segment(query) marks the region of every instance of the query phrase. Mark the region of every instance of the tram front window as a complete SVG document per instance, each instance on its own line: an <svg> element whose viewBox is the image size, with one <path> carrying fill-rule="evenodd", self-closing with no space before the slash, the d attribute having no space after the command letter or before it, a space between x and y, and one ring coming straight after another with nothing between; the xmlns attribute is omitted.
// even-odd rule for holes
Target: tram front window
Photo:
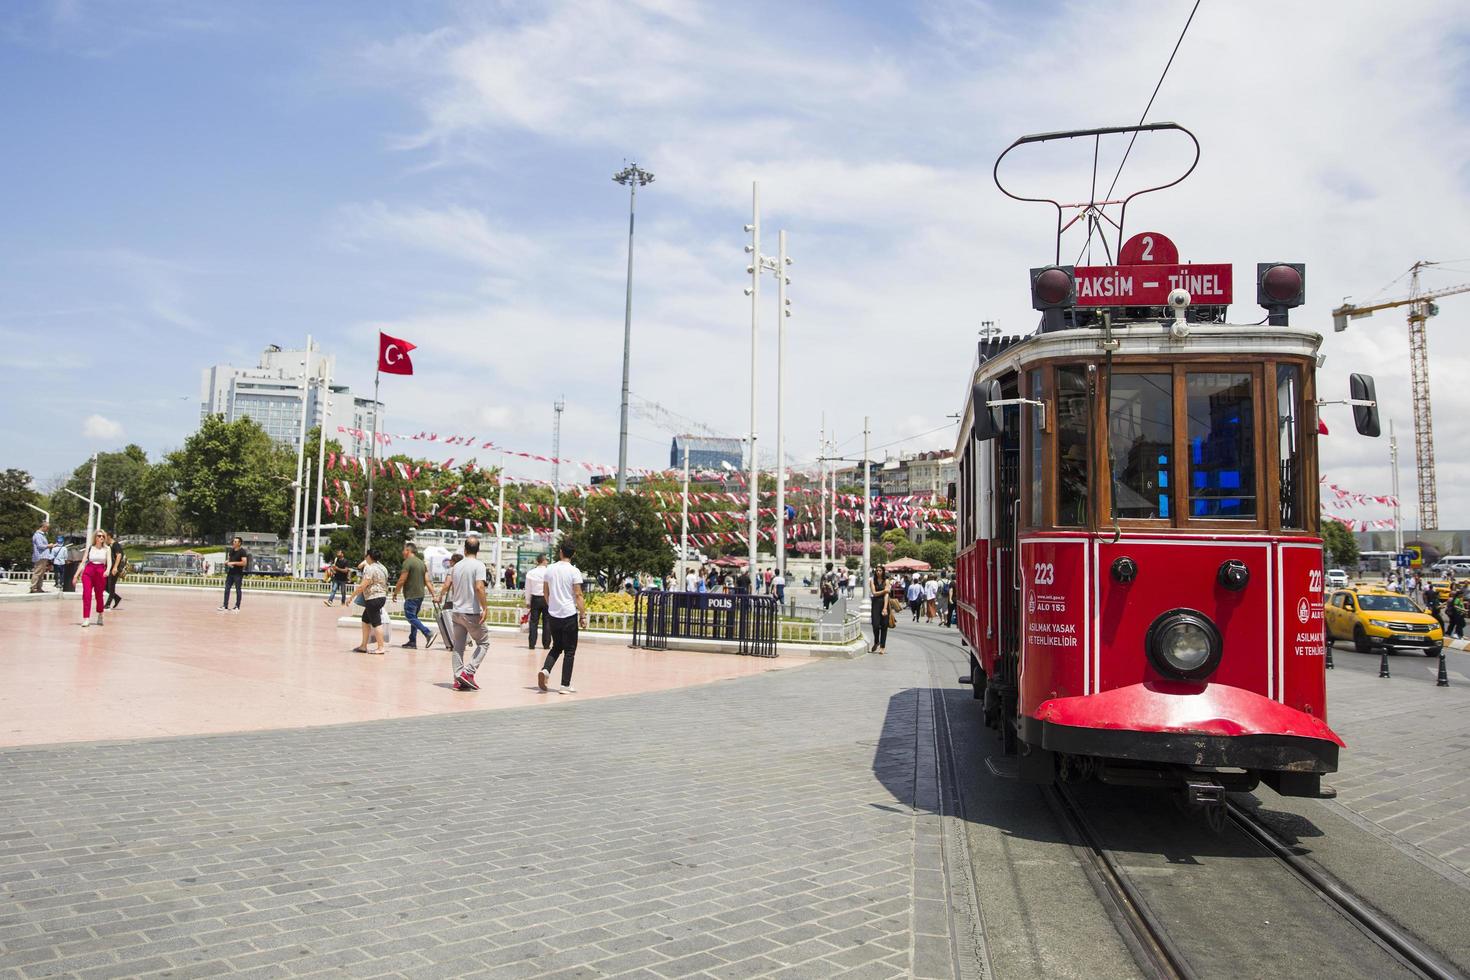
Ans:
<svg viewBox="0 0 1470 980"><path fill-rule="evenodd" d="M1125 519L1170 519L1170 475L1173 456L1173 378L1165 373L1118 373L1112 378L1109 417L1109 436L1111 444L1113 515Z"/></svg>
<svg viewBox="0 0 1470 980"><path fill-rule="evenodd" d="M1256 515L1253 399L1250 374L1229 372L1190 372L1187 376L1186 412L1188 420L1187 449L1189 466L1188 513L1191 518L1212 519L1254 519Z"/></svg>

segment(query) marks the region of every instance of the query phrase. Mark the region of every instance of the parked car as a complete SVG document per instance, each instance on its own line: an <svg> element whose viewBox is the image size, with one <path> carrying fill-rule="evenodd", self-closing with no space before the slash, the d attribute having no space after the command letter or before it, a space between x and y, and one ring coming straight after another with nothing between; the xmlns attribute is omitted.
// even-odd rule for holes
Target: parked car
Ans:
<svg viewBox="0 0 1470 980"><path fill-rule="evenodd" d="M264 556L256 557L252 556L247 574L271 577L287 577L291 574L283 558L275 556Z"/></svg>
<svg viewBox="0 0 1470 980"><path fill-rule="evenodd" d="M1341 569L1331 569L1326 572L1326 585L1330 588L1346 588L1349 583L1349 578L1345 570Z"/></svg>

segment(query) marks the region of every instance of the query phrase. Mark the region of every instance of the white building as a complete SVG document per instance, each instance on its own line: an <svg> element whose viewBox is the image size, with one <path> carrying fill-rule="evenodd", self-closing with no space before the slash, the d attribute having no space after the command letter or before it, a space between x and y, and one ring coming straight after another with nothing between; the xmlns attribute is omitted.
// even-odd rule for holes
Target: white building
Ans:
<svg viewBox="0 0 1470 980"><path fill-rule="evenodd" d="M334 431L338 424L371 432L375 411L381 411L381 403L354 395L348 386L330 383L335 368L335 356L322 353L314 343L311 353L311 384L303 376L308 352L304 349L286 350L274 345L266 348L254 368L241 368L222 364L206 368L202 371L200 420L215 413L230 421L249 416L275 441L295 450L299 438L303 403L307 414L306 429L326 423L329 438L338 438L345 450L357 456L368 453L368 441L340 435Z"/></svg>

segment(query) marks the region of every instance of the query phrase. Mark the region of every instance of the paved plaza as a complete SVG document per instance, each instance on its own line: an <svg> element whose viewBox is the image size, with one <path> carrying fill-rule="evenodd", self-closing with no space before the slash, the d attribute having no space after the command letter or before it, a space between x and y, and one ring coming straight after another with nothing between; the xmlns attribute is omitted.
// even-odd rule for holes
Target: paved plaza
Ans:
<svg viewBox="0 0 1470 980"><path fill-rule="evenodd" d="M916 792L932 807L936 786L926 657L901 643L891 656L828 662L670 691L579 701L560 710L513 709L230 735L5 749L0 840L0 976L246 975L559 976L952 976L954 972L932 816L912 808ZM248 636L248 627L225 619L211 637ZM234 659L272 655L253 643ZM709 660L752 663L745 658L703 654Z"/></svg>
<svg viewBox="0 0 1470 980"><path fill-rule="evenodd" d="M338 618L354 610L299 596L246 594L240 614L217 612L217 591L133 587L119 610L106 613L106 626L80 629L80 596L5 601L0 610L0 746L228 732L354 722L523 705L564 706L571 701L686 686L807 664L806 657L766 659L681 652L653 653L628 648L625 641L596 642L585 636L576 661L575 697L539 693L533 680L545 654L526 650L526 637L495 633L479 675L482 691L468 694L451 690L449 654L440 643L416 652L399 649L407 631L399 623L387 656L350 654L361 638L359 628L338 628Z"/></svg>

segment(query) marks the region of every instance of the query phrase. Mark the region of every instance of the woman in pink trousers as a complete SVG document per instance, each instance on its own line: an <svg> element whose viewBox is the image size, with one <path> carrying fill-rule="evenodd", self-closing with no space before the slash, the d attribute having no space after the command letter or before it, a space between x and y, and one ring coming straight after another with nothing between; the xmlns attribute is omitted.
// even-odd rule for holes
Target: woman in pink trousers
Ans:
<svg viewBox="0 0 1470 980"><path fill-rule="evenodd" d="M109 566L112 560L112 553L106 542L105 532L99 530L95 534L91 545L73 579L74 588L80 578L82 589L83 615L81 624L84 628L90 625L93 601L97 604L96 623L103 626L103 595Z"/></svg>

